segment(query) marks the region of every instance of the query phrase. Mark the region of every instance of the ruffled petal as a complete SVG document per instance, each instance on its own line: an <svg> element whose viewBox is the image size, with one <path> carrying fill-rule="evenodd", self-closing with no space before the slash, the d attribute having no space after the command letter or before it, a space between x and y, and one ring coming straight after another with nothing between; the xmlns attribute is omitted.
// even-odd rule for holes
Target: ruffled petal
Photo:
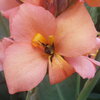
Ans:
<svg viewBox="0 0 100 100"><path fill-rule="evenodd" d="M100 0L85 0L88 5L94 7L100 7Z"/></svg>
<svg viewBox="0 0 100 100"><path fill-rule="evenodd" d="M41 7L25 3L26 4L22 4L19 9L19 11L17 11L16 15L15 15L11 17L10 26L11 33L13 38L18 41L29 41L33 39L31 38L35 35L33 34L40 33L45 36L47 37L48 35L53 34L55 33L56 27L55 19L52 14L48 11Z"/></svg>
<svg viewBox="0 0 100 100"><path fill-rule="evenodd" d="M50 83L53 84L58 83L64 80L75 72L73 68L69 63L68 65L68 61L67 63L60 55L56 55L52 58L52 63L50 58L49 60L49 73Z"/></svg>
<svg viewBox="0 0 100 100"><path fill-rule="evenodd" d="M82 55L89 52L94 48L95 48L96 44L96 36L97 32L96 31L93 23L86 9L82 3L77 3L68 9L57 18L57 28L56 37L55 35L56 41L57 51L61 54L65 56L70 57Z"/></svg>
<svg viewBox="0 0 100 100"><path fill-rule="evenodd" d="M96 70L96 69L93 63L88 59L86 58L88 57L82 56L78 56L80 57L71 58L67 58L67 60L74 68L77 73L83 78L89 78L89 79L94 77Z"/></svg>
<svg viewBox="0 0 100 100"><path fill-rule="evenodd" d="M5 11L15 7L19 5L20 4L16 1L18 0L0 0L0 11Z"/></svg>
<svg viewBox="0 0 100 100"><path fill-rule="evenodd" d="M5 76L7 83L9 91L9 93L13 94L17 92L23 91L27 91L30 90L38 85L43 79L46 73L47 67L47 60L43 57L44 56L40 53L34 48L30 45L26 43L27 44L21 43L16 43L9 47L6 51L6 57L4 61L4 70Z"/></svg>

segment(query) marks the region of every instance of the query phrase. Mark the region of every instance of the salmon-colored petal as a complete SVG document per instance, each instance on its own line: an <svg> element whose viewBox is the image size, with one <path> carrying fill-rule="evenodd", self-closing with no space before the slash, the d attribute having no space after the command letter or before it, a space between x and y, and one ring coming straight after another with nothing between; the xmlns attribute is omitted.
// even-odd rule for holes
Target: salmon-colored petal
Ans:
<svg viewBox="0 0 100 100"><path fill-rule="evenodd" d="M87 56L87 60L88 59L94 64L100 66L100 62L95 60L96 59L88 58Z"/></svg>
<svg viewBox="0 0 100 100"><path fill-rule="evenodd" d="M11 17L11 15L14 16L18 10L19 8L20 7L15 7L11 9L6 11L1 11L2 15L7 18Z"/></svg>
<svg viewBox="0 0 100 100"><path fill-rule="evenodd" d="M3 69L3 63L5 55L5 51L13 42L11 39L7 38L3 38L1 42L0 40L0 71L4 70Z"/></svg>
<svg viewBox="0 0 100 100"><path fill-rule="evenodd" d="M16 1L18 0L0 0L0 11L5 11L15 7L19 5L20 4Z"/></svg>
<svg viewBox="0 0 100 100"><path fill-rule="evenodd" d="M97 43L97 47L99 50L100 46L100 38L96 38Z"/></svg>
<svg viewBox="0 0 100 100"><path fill-rule="evenodd" d="M68 62L67 62L59 55L55 55L52 59L52 63L50 59L49 60L49 73L50 83L53 84L58 83L64 80L68 77L74 73L74 70L69 63L68 65Z"/></svg>
<svg viewBox="0 0 100 100"><path fill-rule="evenodd" d="M3 71L3 66L1 60L0 63L0 71Z"/></svg>
<svg viewBox="0 0 100 100"><path fill-rule="evenodd" d="M32 40L32 37L35 35L33 34L40 33L44 35L44 36L48 36L50 34L54 34L56 27L55 19L51 13L43 8L38 6L36 6L29 4L25 3L27 4L22 4L20 7L19 11L17 11L16 15L12 16L11 18L12 18L10 22L10 25L11 33L15 40L21 41L25 41Z"/></svg>
<svg viewBox="0 0 100 100"><path fill-rule="evenodd" d="M17 92L23 91L27 91L30 90L38 85L43 79L46 73L47 67L47 62L45 58L43 58L43 56L34 48L30 45L26 43L27 44L21 43L16 43L9 47L6 51L6 57L4 61L4 70L5 76L7 83L9 91L9 93L13 94Z"/></svg>
<svg viewBox="0 0 100 100"><path fill-rule="evenodd" d="M24 2L26 2L31 3L36 5L40 5L40 2L44 0L24 0Z"/></svg>
<svg viewBox="0 0 100 100"><path fill-rule="evenodd" d="M3 68L3 62L4 54L4 50L1 40L0 43L0 72Z"/></svg>
<svg viewBox="0 0 100 100"><path fill-rule="evenodd" d="M57 44L56 44L58 52L63 55L69 57L77 56L82 55L92 50L96 45L96 36L97 32L96 31L93 23L86 9L82 3L77 3L75 4L71 7L68 9L57 18L57 26L56 39Z"/></svg>
<svg viewBox="0 0 100 100"><path fill-rule="evenodd" d="M89 78L89 79L94 77L96 70L96 69L93 63L88 59L86 58L88 57L82 56L78 56L80 57L71 58L67 58L67 60L74 68L77 73L83 78Z"/></svg>
<svg viewBox="0 0 100 100"><path fill-rule="evenodd" d="M4 56L5 55L5 51L13 42L14 41L8 38L3 38L1 42L0 40L0 61L3 62Z"/></svg>
<svg viewBox="0 0 100 100"><path fill-rule="evenodd" d="M100 7L100 0L85 0L88 5L94 7Z"/></svg>

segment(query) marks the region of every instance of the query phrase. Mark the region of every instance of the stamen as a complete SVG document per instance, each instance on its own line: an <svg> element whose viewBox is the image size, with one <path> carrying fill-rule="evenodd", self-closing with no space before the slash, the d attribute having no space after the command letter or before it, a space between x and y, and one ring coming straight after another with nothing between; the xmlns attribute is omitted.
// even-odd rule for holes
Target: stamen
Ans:
<svg viewBox="0 0 100 100"><path fill-rule="evenodd" d="M51 35L51 37L50 35L48 41L51 46L54 42L54 36Z"/></svg>
<svg viewBox="0 0 100 100"><path fill-rule="evenodd" d="M32 42L33 46L37 47L38 46L43 44L41 43L46 44L47 43L46 39L39 33L38 33L33 37Z"/></svg>
<svg viewBox="0 0 100 100"><path fill-rule="evenodd" d="M32 41L32 45L35 47L40 47L41 48L42 47L43 48L45 53L49 55L52 55L53 57L54 53L54 37L53 36L49 36L48 41L46 40L44 36L39 33L38 33L33 37Z"/></svg>

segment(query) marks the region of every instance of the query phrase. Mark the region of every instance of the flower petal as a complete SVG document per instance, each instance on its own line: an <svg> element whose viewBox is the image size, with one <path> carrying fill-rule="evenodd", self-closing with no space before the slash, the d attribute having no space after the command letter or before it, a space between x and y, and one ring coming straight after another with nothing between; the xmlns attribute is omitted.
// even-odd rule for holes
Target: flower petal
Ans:
<svg viewBox="0 0 100 100"><path fill-rule="evenodd" d="M19 8L20 7L16 7L14 8L13 8L9 10L5 11L1 11L1 12L4 17L9 18L12 14L14 16L18 10Z"/></svg>
<svg viewBox="0 0 100 100"><path fill-rule="evenodd" d="M77 56L82 55L86 53L91 51L94 47L95 49L96 43L96 36L97 32L96 31L93 23L86 9L83 4L79 3L74 4L73 6L68 9L57 18L57 30L56 34L57 33L55 37L56 37L57 47L58 52L63 55L69 57Z"/></svg>
<svg viewBox="0 0 100 100"><path fill-rule="evenodd" d="M36 5L40 5L40 2L43 0L24 0L24 2L26 2L31 3Z"/></svg>
<svg viewBox="0 0 100 100"><path fill-rule="evenodd" d="M0 0L0 11L5 11L15 7L19 5L20 4L16 1L18 0Z"/></svg>
<svg viewBox="0 0 100 100"><path fill-rule="evenodd" d="M69 64L59 55L55 55L52 59L52 63L49 58L49 73L50 83L53 84L58 83L64 80L68 77L74 73L74 69L72 68L70 64Z"/></svg>
<svg viewBox="0 0 100 100"><path fill-rule="evenodd" d="M96 59L88 58L87 56L87 60L88 59L94 64L100 66L100 62L95 60Z"/></svg>
<svg viewBox="0 0 100 100"><path fill-rule="evenodd" d="M82 56L78 56L80 57L71 58L67 58L67 60L74 68L78 74L84 78L89 78L89 79L94 77L96 70L95 66L94 65L91 61L86 58L88 57Z"/></svg>
<svg viewBox="0 0 100 100"><path fill-rule="evenodd" d="M94 7L100 7L100 0L85 0L88 5Z"/></svg>
<svg viewBox="0 0 100 100"><path fill-rule="evenodd" d="M3 71L3 66L1 60L0 63L0 71Z"/></svg>
<svg viewBox="0 0 100 100"><path fill-rule="evenodd" d="M6 57L4 63L4 70L5 76L7 83L9 91L9 93L13 94L17 92L23 91L27 91L30 90L38 85L43 79L46 73L47 67L47 62L45 58L43 58L43 55L42 55L30 45L26 43L27 44L21 43L16 43L9 47L6 51Z"/></svg>
<svg viewBox="0 0 100 100"><path fill-rule="evenodd" d="M97 47L99 50L100 46L100 38L96 38L97 43Z"/></svg>
<svg viewBox="0 0 100 100"><path fill-rule="evenodd" d="M52 14L48 11L41 7L29 4L25 3L27 4L22 4L20 7L19 11L17 11L16 15L12 16L11 18L12 18L10 22L11 33L15 40L21 41L25 41L32 40L32 37L35 35L33 34L40 33L44 35L44 36L48 36L50 34L54 34L55 32L56 26L55 19Z"/></svg>
<svg viewBox="0 0 100 100"><path fill-rule="evenodd" d="M13 42L11 39L7 38L3 38L1 42L0 40L0 72L3 68L3 63L5 55L5 51Z"/></svg>

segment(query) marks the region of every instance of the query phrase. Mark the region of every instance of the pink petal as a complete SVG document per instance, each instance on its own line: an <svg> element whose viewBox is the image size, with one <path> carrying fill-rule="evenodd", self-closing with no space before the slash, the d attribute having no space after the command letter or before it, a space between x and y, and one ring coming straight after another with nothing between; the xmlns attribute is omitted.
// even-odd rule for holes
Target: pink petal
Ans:
<svg viewBox="0 0 100 100"><path fill-rule="evenodd" d="M0 71L4 70L3 69L3 62L4 54L4 50L1 40L0 42Z"/></svg>
<svg viewBox="0 0 100 100"><path fill-rule="evenodd" d="M57 47L57 51L61 54L65 56L70 57L82 55L86 53L91 51L94 47L95 49L96 43L96 36L97 32L96 31L93 23L86 9L82 3L78 3L76 4L75 4L71 7L68 9L57 18L57 30L56 34L57 33L55 37L56 37Z"/></svg>
<svg viewBox="0 0 100 100"><path fill-rule="evenodd" d="M17 92L23 91L27 91L30 90L38 85L43 79L46 73L47 67L47 61L44 57L43 59L43 55L41 54L34 48L30 45L26 43L17 43L15 44L14 44L7 49L6 53L6 57L4 63L4 71L8 87L9 91L9 93L13 94Z"/></svg>
<svg viewBox="0 0 100 100"><path fill-rule="evenodd" d="M99 50L100 46L100 38L96 38L97 43L97 47Z"/></svg>
<svg viewBox="0 0 100 100"><path fill-rule="evenodd" d="M50 83L53 84L58 83L64 80L68 77L74 73L74 70L71 66L71 65L66 62L61 56L57 55L55 55L52 60L52 63L49 59L49 73Z"/></svg>
<svg viewBox="0 0 100 100"><path fill-rule="evenodd" d="M82 56L78 56L80 57L71 58L67 58L67 60L74 68L78 74L84 78L89 78L89 79L94 77L96 70L95 66L94 65L91 61L86 58L88 57Z"/></svg>
<svg viewBox="0 0 100 100"><path fill-rule="evenodd" d="M94 7L100 7L100 0L85 0L88 5Z"/></svg>
<svg viewBox="0 0 100 100"><path fill-rule="evenodd" d="M3 71L3 66L1 60L0 63L0 71Z"/></svg>
<svg viewBox="0 0 100 100"><path fill-rule="evenodd" d="M5 50L14 42L8 38L3 38L1 42L0 40L0 72L3 68L3 63L5 55Z"/></svg>
<svg viewBox="0 0 100 100"><path fill-rule="evenodd" d="M20 7L16 7L14 8L13 8L9 10L5 11L1 11L2 15L7 18L8 18L12 15L13 17L15 15L19 8Z"/></svg>
<svg viewBox="0 0 100 100"><path fill-rule="evenodd" d="M11 33L15 40L22 41L27 41L32 40L32 36L33 38L34 34L39 33L44 34L42 35L47 36L51 34L54 34L56 27L55 19L51 13L43 8L38 6L36 6L29 4L23 4L22 6L21 4L19 11L17 11L16 15L12 16L11 18L12 18L10 22L11 23L10 25Z"/></svg>
<svg viewBox="0 0 100 100"><path fill-rule="evenodd" d="M44 0L24 0L24 2L26 2L31 3L36 5L40 5L40 2Z"/></svg>
<svg viewBox="0 0 100 100"><path fill-rule="evenodd" d="M15 7L19 5L20 4L16 1L18 0L0 0L0 11L5 11Z"/></svg>
<svg viewBox="0 0 100 100"><path fill-rule="evenodd" d="M95 60L96 59L88 58L87 56L87 60L88 59L94 64L100 66L100 62Z"/></svg>

